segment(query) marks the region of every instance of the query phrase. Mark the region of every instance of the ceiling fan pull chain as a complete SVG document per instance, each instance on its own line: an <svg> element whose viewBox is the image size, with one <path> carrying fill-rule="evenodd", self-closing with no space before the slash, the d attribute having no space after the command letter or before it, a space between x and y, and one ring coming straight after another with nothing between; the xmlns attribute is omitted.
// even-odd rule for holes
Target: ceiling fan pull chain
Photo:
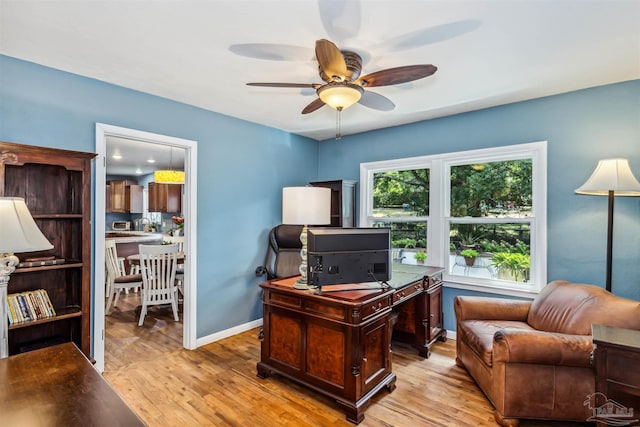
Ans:
<svg viewBox="0 0 640 427"><path fill-rule="evenodd" d="M338 107L336 110L336 138L334 139L338 140L341 139L340 119L341 115L342 107Z"/></svg>

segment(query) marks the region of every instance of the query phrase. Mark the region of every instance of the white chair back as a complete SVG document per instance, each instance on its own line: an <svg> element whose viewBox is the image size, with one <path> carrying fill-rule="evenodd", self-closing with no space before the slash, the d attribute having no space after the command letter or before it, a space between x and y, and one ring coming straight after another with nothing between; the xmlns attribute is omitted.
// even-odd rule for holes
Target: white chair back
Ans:
<svg viewBox="0 0 640 427"><path fill-rule="evenodd" d="M184 248L185 236L165 236L164 235L163 240L172 244L178 244L179 250L179 252L184 252Z"/></svg>
<svg viewBox="0 0 640 427"><path fill-rule="evenodd" d="M109 239L105 241L105 257L108 288L110 284L112 284L119 275L120 271L118 263L118 258L115 241Z"/></svg>
<svg viewBox="0 0 640 427"><path fill-rule="evenodd" d="M112 303L116 307L121 290L128 291L129 288L137 289L142 283L142 276L133 274L131 275L124 275L121 270L120 263L117 253L116 244L114 240L109 239L105 241L106 286L106 293L108 300L104 313L108 314Z"/></svg>
<svg viewBox="0 0 640 427"><path fill-rule="evenodd" d="M140 315L139 326L143 325L148 306L155 305L166 304L171 303L175 320L179 321L177 305L177 287L175 282L177 265L177 257L179 250L179 244L172 244L168 245L139 245L140 263L143 284L142 291L142 309Z"/></svg>

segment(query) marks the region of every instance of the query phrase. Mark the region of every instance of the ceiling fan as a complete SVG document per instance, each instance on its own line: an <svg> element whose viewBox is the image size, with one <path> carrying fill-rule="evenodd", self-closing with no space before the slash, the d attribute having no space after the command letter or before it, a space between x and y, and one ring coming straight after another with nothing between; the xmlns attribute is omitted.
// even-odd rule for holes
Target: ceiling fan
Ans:
<svg viewBox="0 0 640 427"><path fill-rule="evenodd" d="M395 109L395 104L385 96L366 90L370 87L395 85L420 79L432 75L438 70L436 66L429 64L404 66L386 69L360 76L362 65L362 58L357 53L350 51L342 51L333 43L325 39L316 40L315 53L319 66L319 76L325 83L321 84L315 83L246 83L251 86L290 88L313 88L319 96L302 110L302 114L307 114L317 110L326 104L331 106L339 112L357 103L376 110L389 111Z"/></svg>

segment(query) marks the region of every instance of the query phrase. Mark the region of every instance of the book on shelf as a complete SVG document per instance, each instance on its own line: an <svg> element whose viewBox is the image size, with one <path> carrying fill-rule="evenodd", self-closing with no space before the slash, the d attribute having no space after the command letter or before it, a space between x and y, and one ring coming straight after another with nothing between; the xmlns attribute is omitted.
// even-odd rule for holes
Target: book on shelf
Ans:
<svg viewBox="0 0 640 427"><path fill-rule="evenodd" d="M7 298L9 309L7 313L10 325L31 321L44 319L55 316L55 311L47 293L45 289L40 289L21 293L9 294Z"/></svg>
<svg viewBox="0 0 640 427"><path fill-rule="evenodd" d="M18 264L17 268L24 268L46 266L64 264L66 260L62 258L44 257L41 258L37 258L27 259L22 262Z"/></svg>

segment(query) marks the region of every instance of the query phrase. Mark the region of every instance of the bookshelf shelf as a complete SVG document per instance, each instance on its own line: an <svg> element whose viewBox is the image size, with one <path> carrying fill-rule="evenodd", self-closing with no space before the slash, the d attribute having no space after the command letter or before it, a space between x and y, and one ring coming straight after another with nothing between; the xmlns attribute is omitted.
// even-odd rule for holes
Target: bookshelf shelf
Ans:
<svg viewBox="0 0 640 427"><path fill-rule="evenodd" d="M33 214L34 219L82 219L83 215L81 214L55 214L51 213L53 214Z"/></svg>
<svg viewBox="0 0 640 427"><path fill-rule="evenodd" d="M56 316L50 317L48 318L22 322L11 325L9 325L8 329L11 330L34 326L46 323L55 322L63 320L83 316L82 312L79 307L75 307L71 308L68 308L56 310Z"/></svg>
<svg viewBox="0 0 640 427"><path fill-rule="evenodd" d="M25 267L17 268L12 274L12 276L16 274L25 273L36 272L50 270L80 268L84 265L80 262L68 262L70 263L51 265L47 266L29 267Z"/></svg>

